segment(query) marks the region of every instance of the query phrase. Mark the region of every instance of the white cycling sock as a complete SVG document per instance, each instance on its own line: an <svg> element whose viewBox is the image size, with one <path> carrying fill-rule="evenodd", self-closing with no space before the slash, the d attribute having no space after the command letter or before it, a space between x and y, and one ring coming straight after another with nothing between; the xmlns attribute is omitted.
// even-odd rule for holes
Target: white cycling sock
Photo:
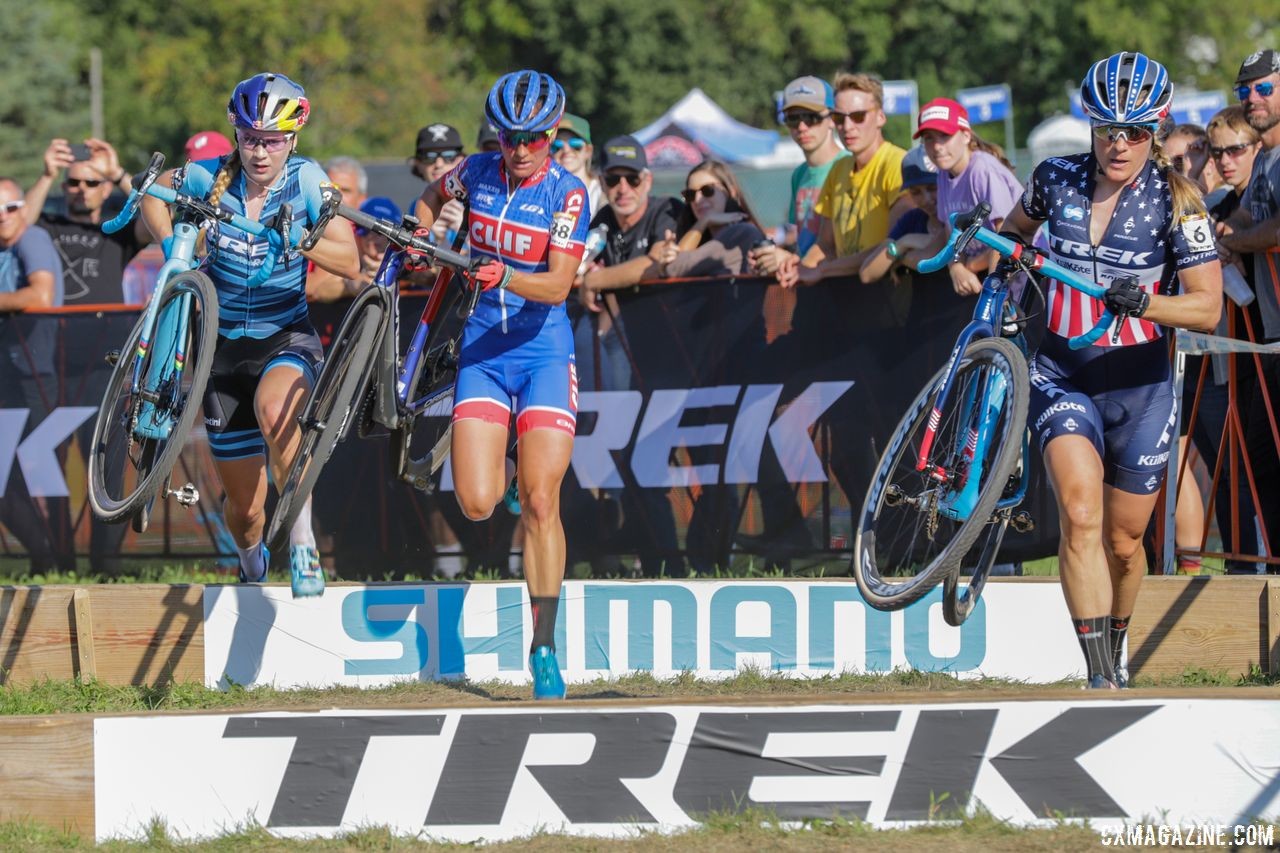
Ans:
<svg viewBox="0 0 1280 853"><path fill-rule="evenodd" d="M435 560L435 571L447 579L456 578L464 569L463 556L458 552L443 551L437 554Z"/></svg>
<svg viewBox="0 0 1280 853"><path fill-rule="evenodd" d="M246 548L237 547L241 567L247 580L251 582L256 582L262 580L266 573L267 567L263 559L261 543L257 542Z"/></svg>
<svg viewBox="0 0 1280 853"><path fill-rule="evenodd" d="M312 500L309 496L304 503L290 532L290 546L305 546L311 548L316 548L316 541L312 524Z"/></svg>

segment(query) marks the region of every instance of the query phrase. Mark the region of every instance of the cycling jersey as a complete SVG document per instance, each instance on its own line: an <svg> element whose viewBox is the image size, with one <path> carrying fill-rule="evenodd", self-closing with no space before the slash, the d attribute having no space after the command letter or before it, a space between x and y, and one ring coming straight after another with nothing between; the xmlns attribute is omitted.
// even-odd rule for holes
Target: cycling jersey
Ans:
<svg viewBox="0 0 1280 853"><path fill-rule="evenodd" d="M1022 199L1023 210L1031 219L1046 221L1052 260L1088 279L1106 285L1119 276L1135 276L1150 294L1172 295L1177 289L1176 274L1182 270L1217 260L1212 227L1205 215L1189 216L1174 224L1169 187L1152 160L1145 165L1131 183L1124 187L1106 231L1096 247L1091 243L1090 223L1097 162L1092 153L1047 159L1036 168ZM1079 335L1091 328L1104 310L1103 302L1053 280L1048 282L1047 305L1048 332L1065 337ZM1153 341L1162 335L1162 329L1149 321L1131 317L1122 323L1118 347ZM1102 348L1113 346L1110 331L1093 345Z"/></svg>
<svg viewBox="0 0 1280 853"><path fill-rule="evenodd" d="M503 288L482 293L475 312L464 329L455 397L454 420L474 418L507 424L514 409L518 435L532 428L545 427L575 433L577 387L571 330L564 303L549 304L525 299ZM547 272L551 252L563 252L578 262L583 255L590 214L586 188L580 180L548 158L538 170L511 190L501 151L468 156L436 183L438 193L469 204L468 233L472 255L493 258L522 273Z"/></svg>
<svg viewBox="0 0 1280 853"><path fill-rule="evenodd" d="M251 289L247 283L260 267L266 255L268 244L266 238L254 237L226 222L210 226L208 239L211 255L204 268L216 286L219 304L219 336L227 338L247 337L262 340L284 329L310 323L305 294L306 261L296 250L280 255L270 278ZM314 222L321 205L321 185L329 180L318 164L292 155L268 196L259 217L261 223L273 222L282 204L291 203L293 222L304 228ZM195 161L187 166L181 188L183 192L203 198L207 197L223 159ZM241 171L221 197L220 203L223 208L244 216L245 174Z"/></svg>

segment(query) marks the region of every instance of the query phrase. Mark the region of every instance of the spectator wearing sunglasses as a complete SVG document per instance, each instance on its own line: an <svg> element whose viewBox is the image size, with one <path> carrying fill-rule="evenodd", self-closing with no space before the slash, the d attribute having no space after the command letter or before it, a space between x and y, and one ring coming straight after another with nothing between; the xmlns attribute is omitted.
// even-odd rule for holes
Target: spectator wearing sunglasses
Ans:
<svg viewBox="0 0 1280 853"><path fill-rule="evenodd" d="M498 135L497 129L485 119L483 118L477 134L476 145L477 152L494 152L501 150L501 144Z"/></svg>
<svg viewBox="0 0 1280 853"><path fill-rule="evenodd" d="M1202 192L1206 197L1222 183L1209 156L1207 135L1204 127L1188 123L1174 126L1163 142L1163 146L1172 168L1198 185Z"/></svg>
<svg viewBox="0 0 1280 853"><path fill-rule="evenodd" d="M594 154L589 123L581 117L566 113L563 118L551 146L552 158L564 168L582 181L588 190L588 195L592 212L601 210L605 202L602 184L592 173L592 165Z"/></svg>
<svg viewBox="0 0 1280 853"><path fill-rule="evenodd" d="M44 154L42 173L27 192L24 214L28 223L41 225L52 238L62 264L66 305L118 304L124 301L123 279L125 267L152 239L141 217L130 227L109 235L102 232L104 205L116 187L127 193L131 186L129 173L120 165L116 151L108 142L92 138L77 146L59 138L51 141ZM65 169L61 183L65 205L63 212L45 214L44 209L50 190Z"/></svg>
<svg viewBox="0 0 1280 853"><path fill-rule="evenodd" d="M751 272L749 249L764 238L763 232L732 170L723 161L706 160L693 168L688 175L682 196L686 204L678 219L676 232L663 241L656 256L658 263L646 272L645 278L671 278L736 275Z"/></svg>
<svg viewBox="0 0 1280 853"><path fill-rule="evenodd" d="M575 310L575 345L579 362L579 377L583 390L619 391L641 386L633 377L623 340L625 333L613 290L638 284L647 271L657 266L651 255L667 236L674 235L682 206L676 198L651 196L653 181L643 145L632 136L613 137L604 144L601 171L605 203L594 216L590 228L607 227L606 244L596 263L578 278L581 313ZM640 559L641 573L647 578L676 573L681 566L673 510L665 490L636 488L622 492L624 527L618 538L631 544Z"/></svg>
<svg viewBox="0 0 1280 853"><path fill-rule="evenodd" d="M466 157L460 133L452 126L441 123L433 123L421 129L418 133L414 157L409 160L411 172L429 185L435 183ZM434 244L451 246L463 221L465 206L457 200L449 199L433 223L430 234ZM417 200L416 196L405 209L413 210Z"/></svg>

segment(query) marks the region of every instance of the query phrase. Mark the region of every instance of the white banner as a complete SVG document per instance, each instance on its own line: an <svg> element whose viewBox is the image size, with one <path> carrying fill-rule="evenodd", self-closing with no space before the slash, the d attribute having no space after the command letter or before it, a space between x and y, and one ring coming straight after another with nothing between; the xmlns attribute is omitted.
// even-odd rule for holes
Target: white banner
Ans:
<svg viewBox="0 0 1280 853"><path fill-rule="evenodd" d="M209 838L257 823L282 837L330 836L379 825L401 834L462 842L510 839L541 831L613 836L694 826L699 815L758 807L787 820L841 816L882 827L905 826L985 808L998 818L1020 826L1054 825L1060 817L1086 819L1108 839L1121 827L1153 820L1166 825L1237 825L1280 809L1280 703L1265 701L1147 699L1137 696L1124 700L980 702L917 705L701 706L525 707L430 711L348 711L96 719L94 725L96 838L141 838L154 818L180 839Z"/></svg>
<svg viewBox="0 0 1280 853"><path fill-rule="evenodd" d="M888 672L897 668L951 672L964 677L990 676L1044 683L1083 676L1083 662L1058 583L989 583L976 610L961 629L944 624L940 589L903 611L887 614L865 605L852 581L775 582L755 581L582 581L565 583L557 621L556 644L566 681L580 683L639 671L667 677L688 671L705 678L723 678L751 666L801 678L848 672ZM330 586L322 598L293 600L287 587L208 586L205 592L205 673L207 685L376 686L402 681L460 678L526 683L531 627L525 585L514 583Z"/></svg>

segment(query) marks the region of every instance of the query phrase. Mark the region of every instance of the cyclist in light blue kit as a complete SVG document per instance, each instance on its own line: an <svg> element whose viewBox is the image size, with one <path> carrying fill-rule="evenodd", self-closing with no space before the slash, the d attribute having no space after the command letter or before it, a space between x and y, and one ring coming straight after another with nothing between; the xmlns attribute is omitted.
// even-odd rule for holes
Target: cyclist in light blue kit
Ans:
<svg viewBox="0 0 1280 853"><path fill-rule="evenodd" d="M1090 688L1124 687L1128 675L1118 668L1124 637L1147 565L1140 540L1151 518L1179 427L1164 327L1212 330L1221 311L1221 274L1211 228L1197 187L1171 168L1154 134L1169 110L1173 89L1163 66L1141 54L1127 51L1093 64L1081 85L1082 102L1094 128L1092 152L1047 160L1036 168L1021 201L1004 225L1026 241L1046 222L1052 260L1110 289L1101 301L1052 281L1048 287L1045 337L1031 364L1030 427L1037 438L1058 504L1061 529L1060 574L1066 600L1086 660ZM1070 350L1067 339L1092 327L1105 304L1117 317L1115 329L1081 351Z"/></svg>
<svg viewBox="0 0 1280 853"><path fill-rule="evenodd" d="M268 280L255 287L246 286L267 253L267 240L253 237L226 223L211 226L202 241L208 252L203 268L216 286L219 306L217 346L203 404L208 441L226 494L223 514L239 552L241 581L264 580L269 558L263 539L268 454L275 483L283 483L299 441L297 415L317 377L324 353L310 321L305 296L307 259L344 279L359 276L359 257L353 233L345 223L329 224L312 250L283 254ZM228 119L236 130L236 147L228 156L195 162L161 176L157 183L172 187L177 176L182 192L200 196L259 223L275 221L285 203L291 204L293 221L302 228L314 223L321 206L321 186L328 179L319 165L295 155L297 131L307 123L310 107L303 88L281 74L261 73L240 82L228 102ZM325 583L312 534L309 500L291 534L291 584L294 597L321 595ZM162 241L172 235L172 224L165 203L147 195L141 209L151 232Z"/></svg>
<svg viewBox="0 0 1280 853"><path fill-rule="evenodd" d="M505 465L510 423L514 416L518 441L517 478L525 534L524 567L534 615L530 662L535 699L564 698L565 692L553 639L560 589L565 567L565 541L559 506L560 486L570 462L576 423L577 385L572 336L564 302L570 292L583 251L591 213L584 184L549 158L549 149L565 107L564 90L549 75L527 70L506 74L491 88L485 114L498 133L501 150L471 155L424 191L416 209L424 232L449 198L457 199L469 206L468 233L472 255L486 260L471 276L472 285L484 291L463 335L454 404L451 461L457 501L471 520L487 519L507 489L511 476Z"/></svg>

